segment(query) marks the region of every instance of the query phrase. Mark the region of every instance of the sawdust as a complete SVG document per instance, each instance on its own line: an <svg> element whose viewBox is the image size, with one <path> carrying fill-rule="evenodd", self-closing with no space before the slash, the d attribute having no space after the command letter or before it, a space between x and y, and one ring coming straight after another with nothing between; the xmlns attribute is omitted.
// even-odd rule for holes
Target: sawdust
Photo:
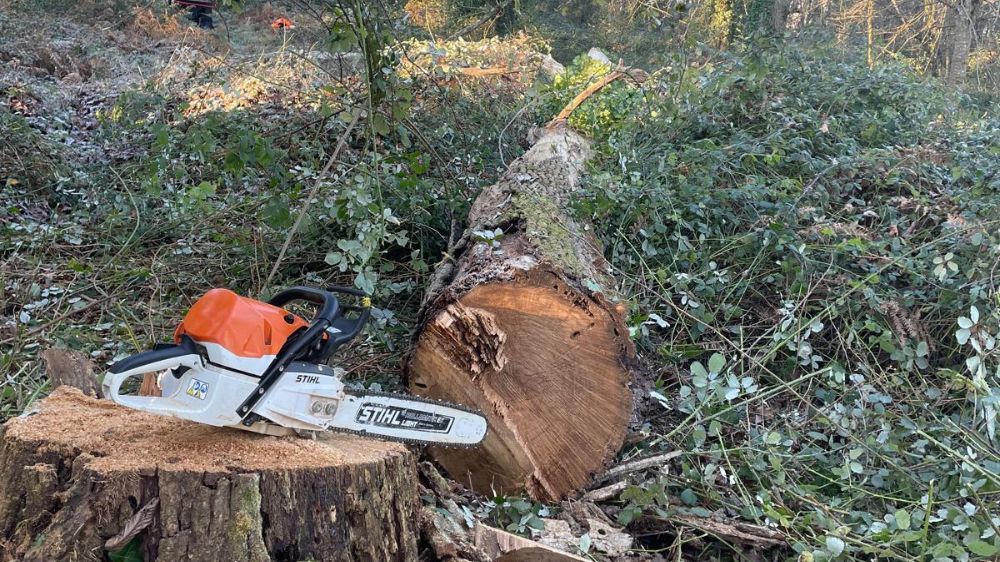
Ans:
<svg viewBox="0 0 1000 562"><path fill-rule="evenodd" d="M124 408L107 401L86 396L74 388L60 387L33 408L35 414L10 420L5 425L6 438L36 443L39 450L79 453L87 453L97 458L89 464L90 468L101 472L153 470L220 472L245 472L272 469L288 470L370 463L407 452L403 445L333 433L321 440L292 437L265 436L228 428L216 428L173 418L155 415Z"/></svg>

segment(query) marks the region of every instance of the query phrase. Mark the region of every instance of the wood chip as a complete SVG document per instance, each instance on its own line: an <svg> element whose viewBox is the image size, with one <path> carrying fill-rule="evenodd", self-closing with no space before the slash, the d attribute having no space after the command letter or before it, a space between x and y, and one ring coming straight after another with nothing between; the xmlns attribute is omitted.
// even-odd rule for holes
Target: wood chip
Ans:
<svg viewBox="0 0 1000 562"><path fill-rule="evenodd" d="M149 526L155 517L157 508L159 504L159 499L154 497L128 520L120 533L109 539L105 543L105 548L110 551L116 551L123 548L137 535Z"/></svg>
<svg viewBox="0 0 1000 562"><path fill-rule="evenodd" d="M555 562L572 561L584 561L585 559L544 543L538 542L498 529L477 523L474 533L476 547L481 549L496 562L520 562L551 561ZM566 522L555 520L545 520L561 523ZM568 523L565 529L568 533ZM571 532L568 537L573 538Z"/></svg>

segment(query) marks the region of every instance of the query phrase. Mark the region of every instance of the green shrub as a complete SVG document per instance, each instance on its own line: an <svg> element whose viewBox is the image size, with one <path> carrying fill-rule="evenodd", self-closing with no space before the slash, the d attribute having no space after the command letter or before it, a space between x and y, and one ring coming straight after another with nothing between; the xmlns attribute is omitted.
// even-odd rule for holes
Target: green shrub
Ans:
<svg viewBox="0 0 1000 562"><path fill-rule="evenodd" d="M658 374L651 397L650 446L687 451L678 474L671 473L653 493L648 486L624 494L623 523L645 514L665 518L670 510L730 513L788 531L795 549L817 560L992 557L1000 546L995 533L1000 461L993 446L1000 387L996 350L998 297L992 276L1000 254L997 142L1000 128L951 109L965 101L897 66L869 68L827 52L790 49L731 57L702 68L663 76L675 88L621 122L592 173L578 209L596 225L632 305L631 331ZM659 500L658 493L682 497L680 508Z"/></svg>

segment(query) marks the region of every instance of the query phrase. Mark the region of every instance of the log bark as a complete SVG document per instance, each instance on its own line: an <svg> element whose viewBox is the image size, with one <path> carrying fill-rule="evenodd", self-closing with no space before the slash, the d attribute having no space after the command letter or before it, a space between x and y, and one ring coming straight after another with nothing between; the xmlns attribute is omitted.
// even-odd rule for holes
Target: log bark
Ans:
<svg viewBox="0 0 1000 562"><path fill-rule="evenodd" d="M498 183L484 190L471 207L466 235L453 251L454 260L439 266L424 303L421 325L408 366L410 390L416 394L459 402L481 408L489 418L490 432L480 448L459 451L431 448L432 455L455 479L481 493L524 490L536 499L555 500L584 487L621 446L632 411L629 363L633 353L607 262L591 228L576 221L569 207L590 153L589 141L558 120L544 130L530 150L511 164Z"/></svg>
<svg viewBox="0 0 1000 562"><path fill-rule="evenodd" d="M62 386L25 416L8 421L0 431L0 560L38 561L61 560L102 560L111 549L136 548L145 561L290 561L417 560L417 516L416 471L413 457L403 446L338 434L321 441L298 438L279 438L205 426L125 409Z"/></svg>

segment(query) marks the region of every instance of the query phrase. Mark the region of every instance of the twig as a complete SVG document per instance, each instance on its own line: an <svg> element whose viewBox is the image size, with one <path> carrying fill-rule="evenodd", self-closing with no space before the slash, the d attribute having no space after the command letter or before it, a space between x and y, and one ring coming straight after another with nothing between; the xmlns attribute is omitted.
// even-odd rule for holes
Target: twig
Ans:
<svg viewBox="0 0 1000 562"><path fill-rule="evenodd" d="M616 496L626 489L629 485L627 481L622 480L613 484L587 492L580 498L584 501L597 502L606 501Z"/></svg>
<svg viewBox="0 0 1000 562"><path fill-rule="evenodd" d="M596 483L599 484L636 472L665 464L667 462L684 454L683 451L676 450L663 454L631 461L614 467L605 472Z"/></svg>
<svg viewBox="0 0 1000 562"><path fill-rule="evenodd" d="M787 544L785 534L775 529L736 521L719 521L714 519L678 514L673 514L666 519L673 523L692 527L718 537L723 537L738 543L759 548L768 548Z"/></svg>
<svg viewBox="0 0 1000 562"><path fill-rule="evenodd" d="M342 149L345 144L348 137L359 120L363 112L357 111L346 129L339 139L334 151L316 180L311 190L305 200L296 220L287 236L276 260L263 286L268 287L279 267L289 247L292 240L311 204L312 199L317 195L322 183L326 178L331 168L337 160Z"/></svg>

